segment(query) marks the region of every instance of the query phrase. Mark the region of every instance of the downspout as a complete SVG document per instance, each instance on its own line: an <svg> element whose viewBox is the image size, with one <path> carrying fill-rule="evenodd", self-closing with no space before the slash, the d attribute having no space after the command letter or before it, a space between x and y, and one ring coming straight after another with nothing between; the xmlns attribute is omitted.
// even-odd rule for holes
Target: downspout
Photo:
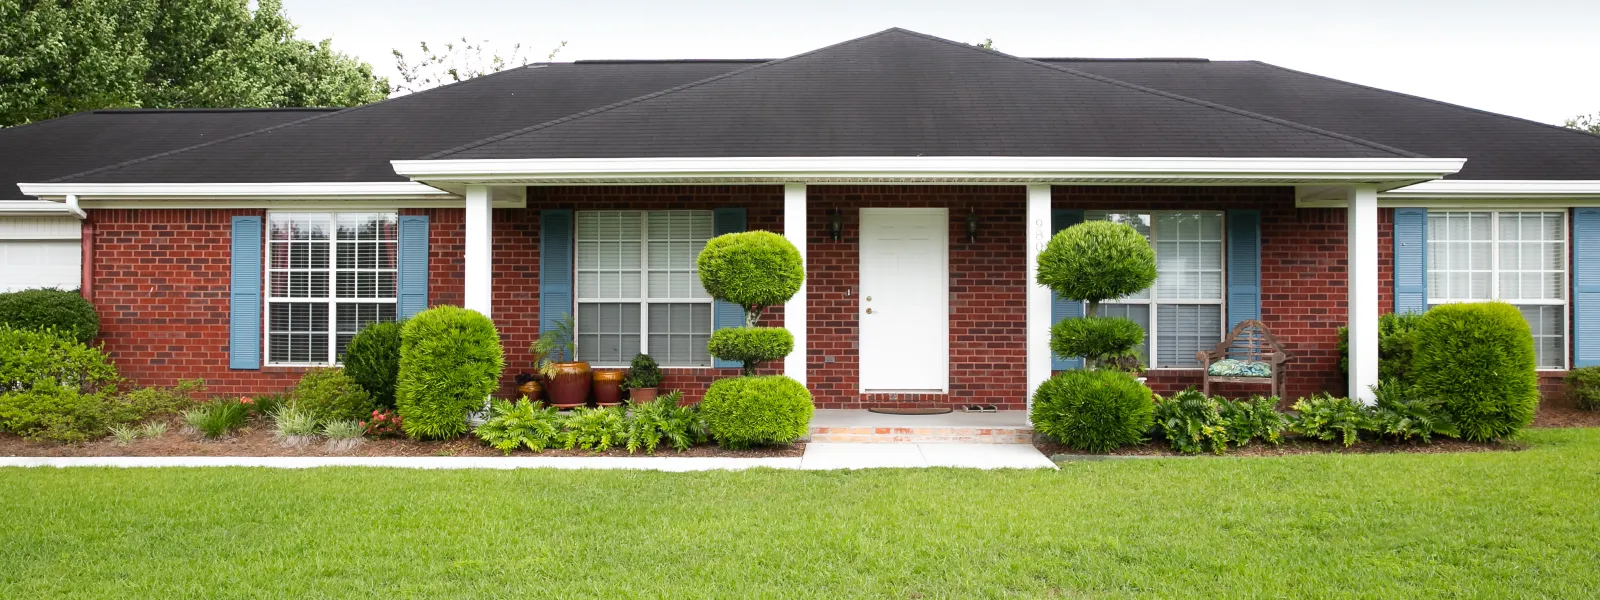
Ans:
<svg viewBox="0 0 1600 600"><path fill-rule="evenodd" d="M65 197L66 205L69 211L75 215L81 220L87 220L87 213L79 206L79 200L77 194L67 194Z"/></svg>
<svg viewBox="0 0 1600 600"><path fill-rule="evenodd" d="M86 213L79 205L79 197L75 194L66 194L65 199L67 209L81 221L80 228L81 257L80 262L80 293L84 298L92 303L94 297L93 288L93 239L94 231L93 224L88 222Z"/></svg>

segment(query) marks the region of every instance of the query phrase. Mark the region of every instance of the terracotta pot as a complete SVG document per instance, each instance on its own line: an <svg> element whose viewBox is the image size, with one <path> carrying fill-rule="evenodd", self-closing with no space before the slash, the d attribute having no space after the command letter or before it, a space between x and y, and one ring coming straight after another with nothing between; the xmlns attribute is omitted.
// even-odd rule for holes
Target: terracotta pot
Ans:
<svg viewBox="0 0 1600 600"><path fill-rule="evenodd" d="M658 388L652 387L648 388L634 388L629 391L629 398L631 403L636 404L641 404L655 400L658 395Z"/></svg>
<svg viewBox="0 0 1600 600"><path fill-rule="evenodd" d="M592 384L589 364L585 362L554 363L557 375L549 381L548 394L551 405L558 408L573 408L586 405Z"/></svg>
<svg viewBox="0 0 1600 600"><path fill-rule="evenodd" d="M621 371L595 371L592 376L596 403L600 406L616 406L621 404L621 383L625 373Z"/></svg>
<svg viewBox="0 0 1600 600"><path fill-rule="evenodd" d="M517 389L527 401L534 402L539 401L544 387L537 381L529 381L518 386Z"/></svg>

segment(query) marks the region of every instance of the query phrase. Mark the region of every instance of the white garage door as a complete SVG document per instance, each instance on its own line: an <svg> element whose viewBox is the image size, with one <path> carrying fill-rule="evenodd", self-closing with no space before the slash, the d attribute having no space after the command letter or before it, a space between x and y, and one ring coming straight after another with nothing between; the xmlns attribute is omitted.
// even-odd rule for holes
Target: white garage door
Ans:
<svg viewBox="0 0 1600 600"><path fill-rule="evenodd" d="M0 291L13 291L30 288L47 287L74 289L80 286L81 243L78 237L79 223L75 218L0 217Z"/></svg>

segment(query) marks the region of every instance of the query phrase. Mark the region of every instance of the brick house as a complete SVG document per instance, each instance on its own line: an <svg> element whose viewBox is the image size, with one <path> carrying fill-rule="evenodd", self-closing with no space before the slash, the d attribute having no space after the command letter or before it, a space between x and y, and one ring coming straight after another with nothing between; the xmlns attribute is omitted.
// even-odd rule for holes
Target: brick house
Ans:
<svg viewBox="0 0 1600 600"><path fill-rule="evenodd" d="M84 289L103 317L102 341L125 376L148 385L201 376L222 394L290 387L306 367L336 363L344 344L366 322L404 318L430 305L457 304L491 315L505 340L509 379L532 368L531 341L570 314L576 323L580 357L600 367L623 367L637 351L653 355L691 399L738 367L707 357L704 343L715 328L740 323L739 309L712 301L698 285L693 259L706 238L756 228L782 233L803 250L809 278L802 292L763 318L794 333L796 352L760 369L805 381L821 408L977 404L1022 410L1034 385L1076 362L1049 356L1048 326L1083 311L1032 282L1034 256L1052 232L1087 219L1121 220L1145 232L1156 249L1161 274L1152 289L1104 308L1145 325L1149 381L1161 393L1199 383L1195 350L1212 346L1241 319L1260 319L1291 348L1288 396L1326 391L1364 395L1377 376L1376 323L1382 311L1419 311L1440 302L1503 298L1521 307L1536 334L1540 367L1552 389L1567 368L1600 360L1600 137L1245 61L1025 59L894 29L785 59L733 61L594 61L535 65L138 159L21 185L23 192L85 213ZM1339 371L1336 329L1352 325L1350 373Z"/></svg>

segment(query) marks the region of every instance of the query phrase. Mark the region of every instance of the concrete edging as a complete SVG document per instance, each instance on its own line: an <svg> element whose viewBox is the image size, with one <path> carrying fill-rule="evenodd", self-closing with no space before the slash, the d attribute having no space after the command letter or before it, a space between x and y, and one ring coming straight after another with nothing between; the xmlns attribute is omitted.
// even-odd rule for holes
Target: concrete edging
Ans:
<svg viewBox="0 0 1600 600"><path fill-rule="evenodd" d="M0 457L0 467L106 467L129 468L178 467L251 467L293 469L328 467L372 467L426 469L512 469L538 468L561 469L646 470L677 472L721 470L741 470L753 468L800 469L801 457L762 457L758 458L704 457L524 457Z"/></svg>

